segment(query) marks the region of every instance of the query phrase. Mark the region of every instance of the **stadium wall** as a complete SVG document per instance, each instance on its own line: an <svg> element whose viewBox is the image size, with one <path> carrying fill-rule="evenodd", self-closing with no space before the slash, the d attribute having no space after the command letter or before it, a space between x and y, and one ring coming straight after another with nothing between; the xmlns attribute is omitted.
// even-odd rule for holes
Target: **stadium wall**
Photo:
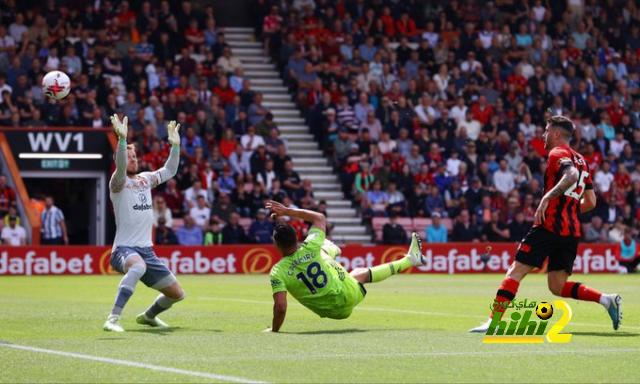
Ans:
<svg viewBox="0 0 640 384"><path fill-rule="evenodd" d="M72 246L66 247L34 246L32 247L0 247L0 276L13 275L98 275L117 274L109 264L111 248L99 246ZM237 246L194 247L159 246L154 248L159 258L176 274L264 274L269 272L271 268L281 257L272 245L241 245ZM493 245L490 258L485 265L480 256L486 252L486 244L470 243L457 243L453 244L424 244L427 262L424 266L406 271L406 273L429 273L450 274L473 273L505 273L512 262L518 243L513 243ZM342 254L337 260L349 271L355 268L369 267L395 260L404 256L407 250L407 246L375 246L347 245L342 248ZM579 251L574 266L574 273L617 273L618 269L619 245L584 244L579 247ZM545 267L537 272L543 272Z"/></svg>

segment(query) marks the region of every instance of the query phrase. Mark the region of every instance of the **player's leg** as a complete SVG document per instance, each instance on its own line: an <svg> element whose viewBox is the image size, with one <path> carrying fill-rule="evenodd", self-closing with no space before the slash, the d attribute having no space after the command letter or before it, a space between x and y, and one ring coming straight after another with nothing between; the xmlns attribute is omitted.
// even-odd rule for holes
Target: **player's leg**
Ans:
<svg viewBox="0 0 640 384"><path fill-rule="evenodd" d="M554 295L577 300L595 302L600 304L604 307L611 318L614 330L618 329L622 320L621 299L618 294L604 294L597 290L587 286L579 282L568 281L577 254L578 242L578 238L563 241L563 246L559 248L557 253L551 254L549 258L548 271L548 285L549 289Z"/></svg>
<svg viewBox="0 0 640 384"><path fill-rule="evenodd" d="M479 326L469 330L469 332L480 333L486 333L494 316L498 315L500 320L504 314L506 307L515 297L522 279L535 268L541 268L545 260L550 253L554 251L557 241L554 234L539 227L534 227L525 236L517 250L514 263L510 267L497 291L494 301L497 307L490 315L487 321Z"/></svg>
<svg viewBox="0 0 640 384"><path fill-rule="evenodd" d="M424 263L424 257L421 248L421 242L419 236L414 232L411 237L412 239L409 250L405 257L395 261L383 264L367 269L356 269L349 274L352 276L362 284L379 282L410 268L414 266L422 266Z"/></svg>
<svg viewBox="0 0 640 384"><path fill-rule="evenodd" d="M123 332L124 330L120 324L120 318L124 307L134 292L138 282L146 272L146 266L144 261L139 254L130 248L123 247L119 247L111 254L111 265L118 271L125 274L120 282L115 301L110 314L106 322L102 329L106 331Z"/></svg>
<svg viewBox="0 0 640 384"><path fill-rule="evenodd" d="M177 280L169 286L159 290L161 292L152 305L143 313L138 316L136 320L139 324L149 325L155 327L167 327L169 326L157 317L159 314L171 308L177 302L184 300L185 296L185 292Z"/></svg>
<svg viewBox="0 0 640 384"><path fill-rule="evenodd" d="M157 257L151 248L147 248L144 252L143 256L147 265L147 272L141 280L144 284L151 288L158 290L160 294L149 308L144 312L137 316L136 322L140 324L149 325L153 327L165 327L169 326L157 317L158 314L165 311L170 308L176 303L183 300L185 296L185 292L173 274Z"/></svg>

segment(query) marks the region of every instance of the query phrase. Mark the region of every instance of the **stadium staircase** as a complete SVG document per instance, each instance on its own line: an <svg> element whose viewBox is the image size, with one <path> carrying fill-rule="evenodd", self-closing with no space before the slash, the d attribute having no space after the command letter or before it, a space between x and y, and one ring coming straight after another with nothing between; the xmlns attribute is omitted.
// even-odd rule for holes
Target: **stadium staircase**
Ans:
<svg viewBox="0 0 640 384"><path fill-rule="evenodd" d="M225 32L227 43L231 46L233 54L241 61L245 70L245 77L251 80L251 90L263 92L264 103L271 111L284 139L288 142L289 154L293 161L295 169L302 179L308 178L312 181L314 195L317 200L326 200L328 221L334 225L330 238L339 243L371 243L371 238L356 211L348 200L344 200L338 180L327 160L323 155L303 119L300 111L292 101L292 97L285 86L275 65L264 61L262 45L256 41L251 28L236 28L226 27Z"/></svg>

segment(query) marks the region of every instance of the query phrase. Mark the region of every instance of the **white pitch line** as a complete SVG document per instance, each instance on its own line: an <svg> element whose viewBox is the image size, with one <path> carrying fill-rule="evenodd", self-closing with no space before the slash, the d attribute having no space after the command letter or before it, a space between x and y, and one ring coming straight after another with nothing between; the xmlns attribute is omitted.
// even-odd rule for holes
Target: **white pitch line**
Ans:
<svg viewBox="0 0 640 384"><path fill-rule="evenodd" d="M200 377L228 382L245 383L265 383L263 382L237 377L200 372L160 366L156 365L134 362L123 360L101 357L68 352L44 349L35 347L11 344L0 342L0 347L11 348L29 351L87 360L102 362L107 363L134 367L189 376L196 377Z"/></svg>
<svg viewBox="0 0 640 384"><path fill-rule="evenodd" d="M486 319L486 316L459 314L433 312L409 310L363 307L359 306L355 308L358 310L397 313L412 314L433 316L456 317L476 318L481 319ZM212 297L198 297L195 299L203 300L220 301L237 302L255 304L267 304L272 305L272 302L255 300ZM604 324L582 323L570 322L569 324L581 326L594 327L602 327ZM627 326L621 324L620 329L621 331L628 330L640 330L640 327L632 326ZM299 303L291 303L288 305L293 305L302 306Z"/></svg>

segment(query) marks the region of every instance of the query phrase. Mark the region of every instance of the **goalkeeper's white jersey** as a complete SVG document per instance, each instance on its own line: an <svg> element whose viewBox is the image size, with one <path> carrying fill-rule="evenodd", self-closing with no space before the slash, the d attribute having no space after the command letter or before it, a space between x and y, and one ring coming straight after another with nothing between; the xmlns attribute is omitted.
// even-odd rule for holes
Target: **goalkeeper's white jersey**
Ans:
<svg viewBox="0 0 640 384"><path fill-rule="evenodd" d="M113 251L118 246L141 247L150 247L153 245L152 236L152 228L154 219L152 197L151 190L158 185L159 177L158 172L145 172L137 175L134 179L126 177L123 185L117 185L113 177L110 183L110 197L114 207L116 226L116 233L113 245Z"/></svg>

